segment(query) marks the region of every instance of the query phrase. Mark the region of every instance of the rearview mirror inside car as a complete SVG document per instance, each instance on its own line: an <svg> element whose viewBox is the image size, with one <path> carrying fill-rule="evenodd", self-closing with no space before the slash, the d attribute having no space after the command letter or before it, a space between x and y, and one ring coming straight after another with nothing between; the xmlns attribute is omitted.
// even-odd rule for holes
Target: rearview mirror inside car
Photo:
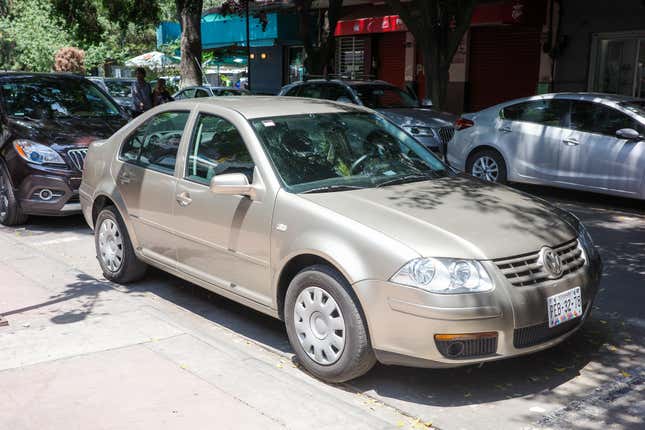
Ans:
<svg viewBox="0 0 645 430"><path fill-rule="evenodd" d="M616 136L622 139L633 140L637 140L643 138L638 131L635 130L630 128L624 128L616 131Z"/></svg>
<svg viewBox="0 0 645 430"><path fill-rule="evenodd" d="M246 175L242 173L231 173L227 174L215 175L210 182L210 189L213 193L231 195L242 195L250 197L252 200L255 196L255 188L250 184Z"/></svg>

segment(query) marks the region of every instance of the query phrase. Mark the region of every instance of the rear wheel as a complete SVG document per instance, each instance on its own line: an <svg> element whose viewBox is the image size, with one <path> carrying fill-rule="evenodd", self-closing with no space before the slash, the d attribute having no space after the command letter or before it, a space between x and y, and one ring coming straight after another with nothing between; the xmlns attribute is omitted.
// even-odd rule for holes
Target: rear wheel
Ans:
<svg viewBox="0 0 645 430"><path fill-rule="evenodd" d="M343 382L361 376L372 368L376 361L369 339L367 325L355 300L352 296L349 284L338 272L327 266L317 265L305 269L298 273L291 282L287 291L285 301L285 321L289 340L299 361L307 371L322 380L334 383Z"/></svg>
<svg viewBox="0 0 645 430"><path fill-rule="evenodd" d="M4 164L0 161L0 224L7 226L11 226L23 224L27 221L28 216L24 214L16 197L11 182L8 171Z"/></svg>
<svg viewBox="0 0 645 430"><path fill-rule="evenodd" d="M95 244L97 256L100 265L106 278L111 281L119 283L126 283L135 281L144 277L147 267L147 265L138 259L135 254L127 230L121 217L117 210L113 205L105 208L99 213L95 225Z"/></svg>
<svg viewBox="0 0 645 430"><path fill-rule="evenodd" d="M507 181L507 173L505 161L502 156L498 151L491 149L484 149L473 154L469 159L467 167L467 172L473 176L486 181L505 184Z"/></svg>

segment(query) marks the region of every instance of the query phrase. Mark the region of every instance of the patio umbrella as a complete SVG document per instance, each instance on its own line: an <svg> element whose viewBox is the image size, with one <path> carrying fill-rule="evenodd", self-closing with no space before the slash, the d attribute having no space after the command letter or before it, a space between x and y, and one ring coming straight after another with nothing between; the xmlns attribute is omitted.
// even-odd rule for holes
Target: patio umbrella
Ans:
<svg viewBox="0 0 645 430"><path fill-rule="evenodd" d="M143 67L155 70L163 69L167 66L180 63L179 57L169 56L159 51L152 51L127 60L124 64L128 67Z"/></svg>

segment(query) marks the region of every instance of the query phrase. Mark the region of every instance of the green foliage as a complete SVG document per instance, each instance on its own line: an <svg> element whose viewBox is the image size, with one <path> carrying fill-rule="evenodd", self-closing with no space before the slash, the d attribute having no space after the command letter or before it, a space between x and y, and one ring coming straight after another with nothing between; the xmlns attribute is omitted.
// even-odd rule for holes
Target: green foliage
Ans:
<svg viewBox="0 0 645 430"><path fill-rule="evenodd" d="M47 0L21 0L10 3L6 14L0 18L0 43L3 47L3 54L0 58L0 69L11 69L37 71L50 71L54 61L54 54L59 48L73 44L73 40L64 29L62 19L53 17L53 9L51 3Z"/></svg>

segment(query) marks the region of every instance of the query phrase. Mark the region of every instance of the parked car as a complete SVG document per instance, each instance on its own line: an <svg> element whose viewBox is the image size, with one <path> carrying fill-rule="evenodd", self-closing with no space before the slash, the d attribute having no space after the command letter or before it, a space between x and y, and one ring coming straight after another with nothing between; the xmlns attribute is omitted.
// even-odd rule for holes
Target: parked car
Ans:
<svg viewBox="0 0 645 430"><path fill-rule="evenodd" d="M114 100L127 110L129 110L132 106L132 102L131 89L132 85L135 81L135 79L129 78L114 78L92 77L88 78L99 85L114 98Z"/></svg>
<svg viewBox="0 0 645 430"><path fill-rule="evenodd" d="M231 97L170 102L144 113L106 140L91 144L80 193L84 216L94 232L98 260L107 279L121 283L143 278L148 263L286 322L288 337L302 367L323 380L339 383L367 372L375 362L419 366L457 366L499 359L541 350L557 344L578 329L588 315L597 291L601 269L600 259L584 227L574 216L519 191L456 174L406 133L370 109L327 101L281 97Z"/></svg>
<svg viewBox="0 0 645 430"><path fill-rule="evenodd" d="M465 115L456 122L457 131L454 138L448 145L447 159L451 165L486 180L503 183L508 181L531 183L645 199L645 100L615 95L584 93L559 93L514 100L494 106L477 113Z"/></svg>
<svg viewBox="0 0 645 430"><path fill-rule="evenodd" d="M206 86L194 86L186 87L174 94L173 97L176 100L191 98L199 98L217 96L235 96L248 95L252 94L248 90L231 87Z"/></svg>
<svg viewBox="0 0 645 430"><path fill-rule="evenodd" d="M279 95L323 99L355 104L367 107L376 110L401 127L422 144L436 153L444 153L445 145L452 137L454 132L453 124L457 117L451 114L432 109L430 101L423 104L412 95L384 81L360 81L316 79L289 84L282 88Z"/></svg>
<svg viewBox="0 0 645 430"><path fill-rule="evenodd" d="M87 146L94 140L107 138L127 122L128 116L109 95L83 77L67 74L0 73L0 224L13 225L24 223L30 214L58 216L81 212L78 194Z"/></svg>

